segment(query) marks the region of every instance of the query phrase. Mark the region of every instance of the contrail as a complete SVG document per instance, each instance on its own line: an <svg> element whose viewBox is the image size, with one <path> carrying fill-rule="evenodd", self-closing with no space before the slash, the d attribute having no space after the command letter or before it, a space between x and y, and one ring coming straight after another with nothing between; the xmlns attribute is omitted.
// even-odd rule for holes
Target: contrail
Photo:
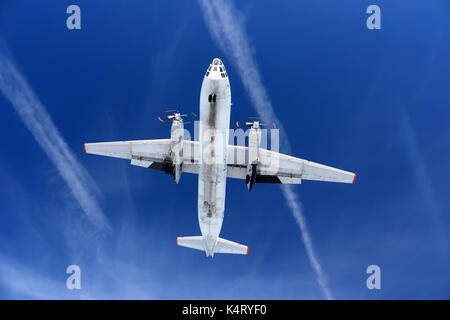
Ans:
<svg viewBox="0 0 450 320"><path fill-rule="evenodd" d="M312 242L306 223L305 218L302 212L302 206L300 201L297 195L294 191L291 185L283 185L282 188L283 194L287 201L288 205L292 211L295 219L301 230L302 235L302 239L306 249L309 260L316 274L316 277L320 287L325 295L326 299L331 300L333 299L329 288L326 282L325 276L324 276L321 265L314 250Z"/></svg>
<svg viewBox="0 0 450 320"><path fill-rule="evenodd" d="M232 5L230 1L218 0L199 0L203 15L210 34L224 53L229 54L236 65L242 82L250 97L252 103L262 120L267 123L276 122L281 132L283 132L285 137L280 143L284 150L289 153L291 149L289 140L281 124L274 111L271 101L263 84L256 61L253 55L253 51L240 19L240 14ZM327 299L333 299L329 289L319 261L313 247L312 243L302 210L301 203L291 185L284 185L282 188L283 194L301 231L303 240L310 263L314 270L320 287Z"/></svg>
<svg viewBox="0 0 450 320"><path fill-rule="evenodd" d="M94 183L85 169L78 161L60 134L43 104L39 100L27 82L25 78L20 72L9 57L3 44L0 48L0 90L6 98L12 105L27 128L55 166L90 221L98 227L109 229L109 225L97 201L96 197L92 194L96 187Z"/></svg>
<svg viewBox="0 0 450 320"><path fill-rule="evenodd" d="M448 242L445 229L443 227L441 212L432 181L431 181L428 169L427 164L421 151L407 111L403 108L400 117L400 126L404 132L405 144L411 163L414 168L414 173L424 199L425 203L427 206L427 217L434 234L441 244L447 246Z"/></svg>

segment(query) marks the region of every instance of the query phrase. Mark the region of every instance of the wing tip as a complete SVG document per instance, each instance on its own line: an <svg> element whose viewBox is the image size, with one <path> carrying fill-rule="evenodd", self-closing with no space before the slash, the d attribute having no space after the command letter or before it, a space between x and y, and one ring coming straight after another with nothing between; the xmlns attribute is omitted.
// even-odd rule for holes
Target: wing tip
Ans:
<svg viewBox="0 0 450 320"><path fill-rule="evenodd" d="M86 148L86 144L84 144L84 149L85 153L87 153Z"/></svg>
<svg viewBox="0 0 450 320"><path fill-rule="evenodd" d="M246 255L247 254L248 256L249 251L249 247L247 247Z"/></svg>
<svg viewBox="0 0 450 320"><path fill-rule="evenodd" d="M178 237L176 237L176 245L178 245Z"/></svg>
<svg viewBox="0 0 450 320"><path fill-rule="evenodd" d="M354 184L356 178L356 174L355 173L352 181L352 184Z"/></svg>

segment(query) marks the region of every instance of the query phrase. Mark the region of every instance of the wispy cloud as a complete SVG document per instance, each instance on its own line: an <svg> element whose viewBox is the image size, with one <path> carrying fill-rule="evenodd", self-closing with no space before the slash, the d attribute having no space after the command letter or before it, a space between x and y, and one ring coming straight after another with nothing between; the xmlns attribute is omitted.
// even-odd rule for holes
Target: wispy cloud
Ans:
<svg viewBox="0 0 450 320"><path fill-rule="evenodd" d="M199 0L205 22L212 37L224 53L228 54L237 68L243 84L248 93L252 103L262 120L267 123L276 122L284 139L280 140L280 145L283 150L287 152L291 151L290 143L281 123L276 115L268 94L262 82L260 72L253 53L253 49L246 34L239 11L235 9L230 1L218 0ZM327 299L332 299L332 296L323 273L321 265L314 250L311 239L302 210L302 207L297 195L294 191L292 186L286 185L282 187L283 193L298 225L301 231L303 240L310 263L314 270L320 287Z"/></svg>
<svg viewBox="0 0 450 320"><path fill-rule="evenodd" d="M14 297L21 299L54 299L60 297L60 288L64 288L64 284L61 280L60 284L49 278L43 276L34 270L27 268L13 260L0 255L0 283L10 291ZM0 298L4 299L7 297L0 297Z"/></svg>
<svg viewBox="0 0 450 320"><path fill-rule="evenodd" d="M40 101L29 85L24 77L12 61L4 45L0 47L0 90L13 107L22 121L46 154L50 160L55 166L90 221L98 227L104 229L110 229L109 224L102 211L94 194L96 187L94 183L85 169L78 161L62 137L52 120L44 105Z"/></svg>
<svg viewBox="0 0 450 320"><path fill-rule="evenodd" d="M432 181L431 182L429 171L423 153L420 149L417 139L408 114L406 110L402 109L400 116L400 126L402 129L404 136L406 149L411 162L411 164L414 169L414 174L418 183L423 198L428 210L427 213L427 217L431 227L435 235L442 245L448 246L448 241L445 230L443 228L441 212Z"/></svg>

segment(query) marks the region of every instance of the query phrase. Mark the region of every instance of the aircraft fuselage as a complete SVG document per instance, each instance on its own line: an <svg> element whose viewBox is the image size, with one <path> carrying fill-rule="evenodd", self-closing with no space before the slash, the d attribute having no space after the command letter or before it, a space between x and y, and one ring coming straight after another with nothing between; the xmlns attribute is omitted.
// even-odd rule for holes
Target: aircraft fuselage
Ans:
<svg viewBox="0 0 450 320"><path fill-rule="evenodd" d="M219 59L214 59L203 80L200 96L200 122L199 127L200 139L200 165L198 179L198 215L201 232L205 240L206 254L212 256L214 252L214 248L221 230L224 215L227 173L227 157L228 131L230 123L231 103L231 93L229 80L222 63Z"/></svg>

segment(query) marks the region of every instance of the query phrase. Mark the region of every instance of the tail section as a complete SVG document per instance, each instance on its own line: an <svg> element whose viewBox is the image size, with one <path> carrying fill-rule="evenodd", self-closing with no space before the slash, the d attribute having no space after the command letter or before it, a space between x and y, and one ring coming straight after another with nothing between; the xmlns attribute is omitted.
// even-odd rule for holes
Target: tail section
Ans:
<svg viewBox="0 0 450 320"><path fill-rule="evenodd" d="M214 253L244 254L248 254L250 248L241 244L224 239L218 237L210 246L203 236L193 236L191 237L177 237L176 241L177 245L195 249L200 250L205 252L207 256L213 257Z"/></svg>

